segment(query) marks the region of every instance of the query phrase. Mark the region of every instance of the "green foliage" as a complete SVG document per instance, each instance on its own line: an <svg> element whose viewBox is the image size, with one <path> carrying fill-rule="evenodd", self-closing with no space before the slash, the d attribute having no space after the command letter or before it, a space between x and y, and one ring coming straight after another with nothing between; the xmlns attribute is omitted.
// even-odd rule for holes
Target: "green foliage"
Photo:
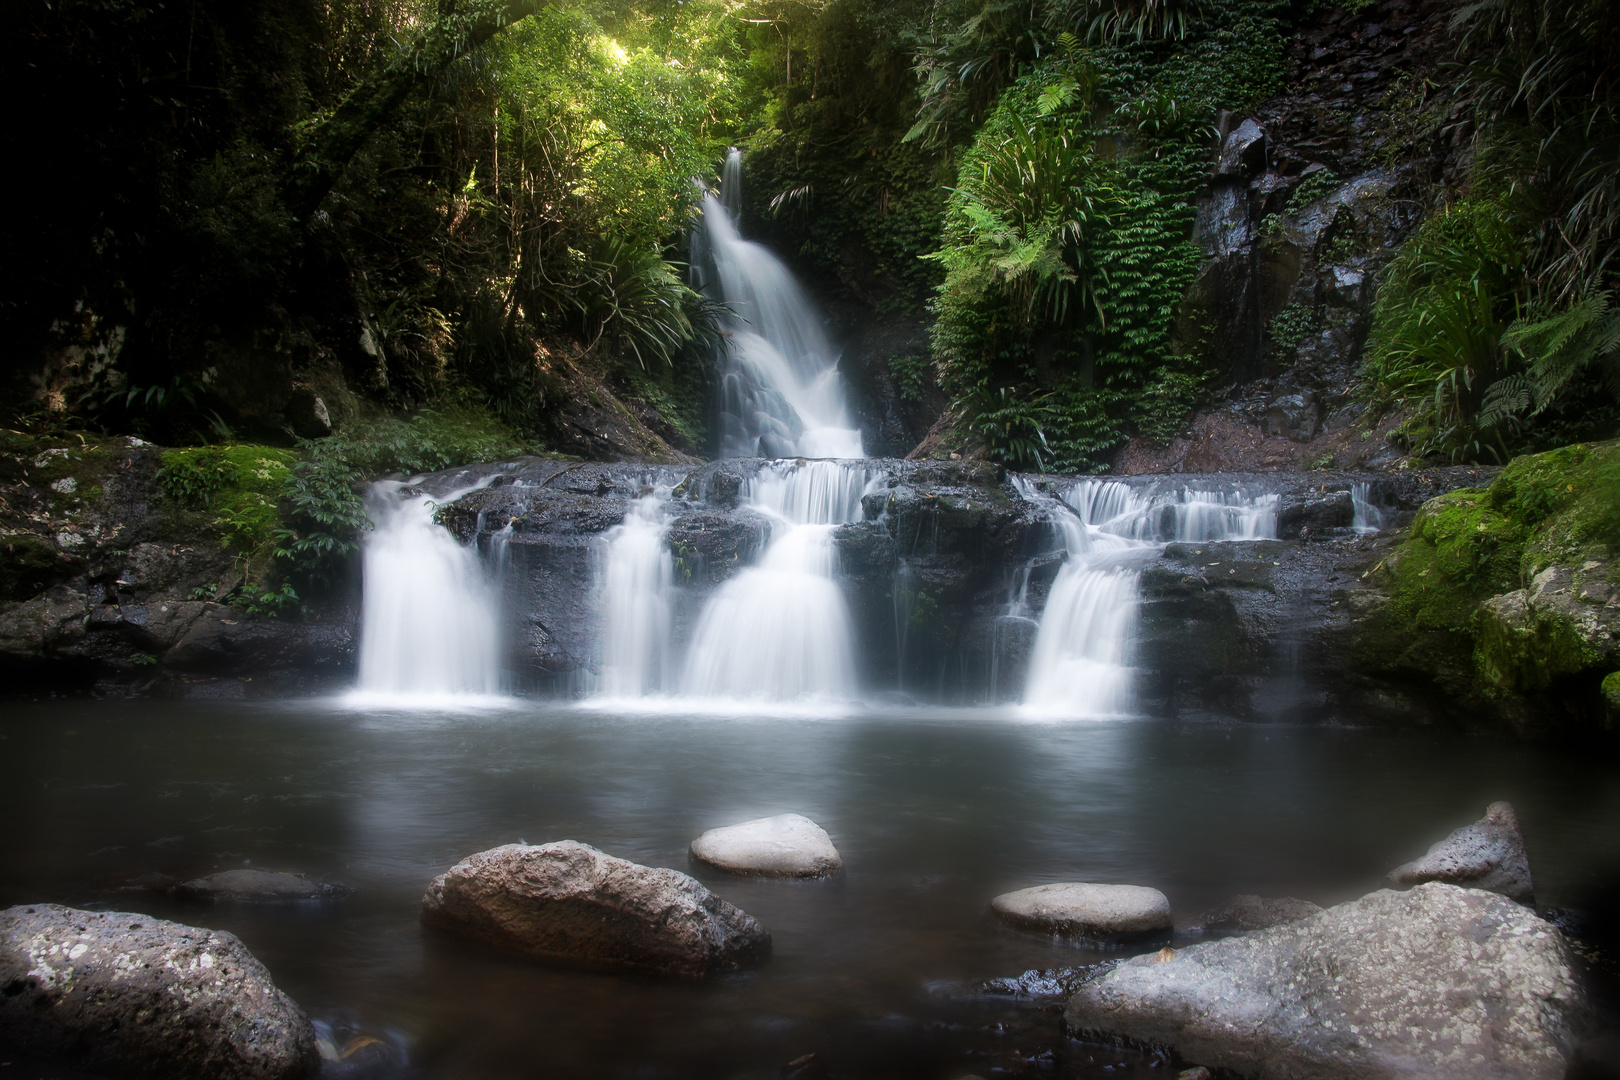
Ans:
<svg viewBox="0 0 1620 1080"><path fill-rule="evenodd" d="M229 547L252 560L263 556L271 546L280 521L278 503L292 470L293 455L285 450L255 445L228 445L164 451L157 477L159 488L173 505L183 522L195 521L209 529Z"/></svg>
<svg viewBox="0 0 1620 1080"><path fill-rule="evenodd" d="M1275 86L1281 71L1283 24L1266 4L1235 3L1208 7L1146 5L1054 7L1047 12L1060 23L1084 16L1118 39L1111 49L1088 49L1071 33L1006 89L962 158L937 259L946 272L935 298L934 344L945 386L968 427L987 441L992 455L1011 464L1094 472L1133 431L1159 443L1173 436L1203 392L1204 374L1173 337L1181 306L1202 257L1191 239L1195 201L1208 174L1216 110L1244 108Z"/></svg>
<svg viewBox="0 0 1620 1080"><path fill-rule="evenodd" d="M1377 298L1366 372L1377 394L1420 402L1421 412L1410 428L1415 453L1445 453L1459 460L1502 455L1501 432L1482 421L1481 407L1495 382L1514 373L1515 360L1502 339L1521 306L1524 275L1522 235L1507 208L1494 200L1458 204L1428 217L1391 264Z"/></svg>
<svg viewBox="0 0 1620 1080"><path fill-rule="evenodd" d="M1292 354L1316 328L1316 314L1310 306L1294 301L1284 307L1267 325L1267 334L1277 353L1285 355Z"/></svg>
<svg viewBox="0 0 1620 1080"><path fill-rule="evenodd" d="M533 452L509 427L474 407L451 407L422 410L412 419L389 418L353 421L331 436L305 444L307 453L314 459L341 462L342 466L357 473L356 479L399 473L410 475L441 470L464 464L502 460Z"/></svg>
<svg viewBox="0 0 1620 1080"><path fill-rule="evenodd" d="M933 365L929 357L907 354L900 354L890 358L887 365L899 396L903 400L915 403L922 403L929 388L935 385Z"/></svg>

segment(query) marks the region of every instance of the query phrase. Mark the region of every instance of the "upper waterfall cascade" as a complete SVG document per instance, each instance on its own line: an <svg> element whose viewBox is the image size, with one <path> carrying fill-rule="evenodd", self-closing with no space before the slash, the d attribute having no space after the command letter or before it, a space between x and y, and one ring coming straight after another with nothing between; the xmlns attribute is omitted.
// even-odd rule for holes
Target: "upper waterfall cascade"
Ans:
<svg viewBox="0 0 1620 1080"><path fill-rule="evenodd" d="M807 295L784 264L761 245L743 239L738 230L740 199L740 151L733 150L727 160L721 191L704 195L702 225L694 236L692 264L697 285L725 303L729 354L722 382L720 456L855 458L865 457L861 434L850 416L845 386L838 370L838 357Z"/></svg>
<svg viewBox="0 0 1620 1080"><path fill-rule="evenodd" d="M433 519L437 503L426 494L407 495L401 482L384 480L373 485L366 506L375 526L364 542L364 583L358 688L361 695L421 703L449 697L490 696L500 693L498 610L497 591L475 547L462 545ZM468 487L441 500L448 503L475 489Z"/></svg>
<svg viewBox="0 0 1620 1080"><path fill-rule="evenodd" d="M1040 617L1023 702L1037 711L1062 715L1116 715L1130 712L1134 698L1130 650L1137 617L1141 567L1169 542L1213 542L1276 537L1280 496L1252 495L1237 489L1202 490L1183 487L1138 489L1119 481L1081 480L1051 498L1025 477L1014 477L1014 484L1025 497L1052 507L1051 519L1062 535L1066 557Z"/></svg>

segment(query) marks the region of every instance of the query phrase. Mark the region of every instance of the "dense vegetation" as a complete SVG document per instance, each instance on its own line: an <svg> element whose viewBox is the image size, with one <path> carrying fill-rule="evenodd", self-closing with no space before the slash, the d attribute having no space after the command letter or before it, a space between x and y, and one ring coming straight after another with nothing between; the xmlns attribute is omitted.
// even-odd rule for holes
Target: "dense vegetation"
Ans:
<svg viewBox="0 0 1620 1080"><path fill-rule="evenodd" d="M362 448L362 432L428 407L483 432L466 444L571 450L569 408L614 399L647 411L678 448L705 451L716 312L685 284L684 245L694 178L713 175L729 144L748 150L748 225L791 257L824 295L849 297L866 316L931 322L933 364L897 359L890 375L903 396L937 383L949 397L960 445L1022 467L1095 471L1128 436L1166 440L1226 377L1182 312L1201 254L1192 241L1195 202L1208 185L1223 110L1241 115L1281 89L1288 41L1332 0L580 0L195 0L32 0L7 6L0 23L27 62L7 69L17 141L29 161L29 211L6 217L0 324L17 358L3 392L15 426L87 425L175 444L324 437L332 421L348 447L300 453L360 472L408 465ZM1411 123L1467 120L1466 162L1384 277L1363 393L1409 412L1405 433L1417 453L1481 460L1614 428L1620 373L1615 247L1620 234L1620 132L1615 81L1620 14L1605 1L1497 0L1456 6L1449 21L1456 63L1418 97ZM1308 312L1289 309L1269 329L1281 348L1307 329Z"/></svg>

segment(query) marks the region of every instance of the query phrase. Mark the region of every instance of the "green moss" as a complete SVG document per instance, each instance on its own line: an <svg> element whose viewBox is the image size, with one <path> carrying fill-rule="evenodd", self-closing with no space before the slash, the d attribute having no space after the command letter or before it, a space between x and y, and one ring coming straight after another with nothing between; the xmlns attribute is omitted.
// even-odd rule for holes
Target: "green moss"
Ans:
<svg viewBox="0 0 1620 1080"><path fill-rule="evenodd" d="M1357 639L1358 660L1383 670L1418 670L1457 690L1493 696L1548 690L1558 679L1588 670L1603 658L1570 621L1554 612L1530 611L1519 591L1550 565L1565 565L1578 573L1594 557L1607 564L1620 546L1620 442L1577 445L1514 460L1487 489L1462 489L1428 501L1416 516L1405 541L1379 569L1389 600ZM1487 610L1481 603L1497 596Z"/></svg>
<svg viewBox="0 0 1620 1080"><path fill-rule="evenodd" d="M1609 709L1616 717L1620 717L1620 670L1607 675L1600 686Z"/></svg>
<svg viewBox="0 0 1620 1080"><path fill-rule="evenodd" d="M172 509L171 528L182 531L203 527L239 553L267 554L282 520L277 504L285 491L295 457L291 451L249 444L164 451L157 480Z"/></svg>
<svg viewBox="0 0 1620 1080"><path fill-rule="evenodd" d="M38 537L27 533L17 533L0 538L0 603L30 599L69 575L73 568L70 560L63 559L50 544Z"/></svg>

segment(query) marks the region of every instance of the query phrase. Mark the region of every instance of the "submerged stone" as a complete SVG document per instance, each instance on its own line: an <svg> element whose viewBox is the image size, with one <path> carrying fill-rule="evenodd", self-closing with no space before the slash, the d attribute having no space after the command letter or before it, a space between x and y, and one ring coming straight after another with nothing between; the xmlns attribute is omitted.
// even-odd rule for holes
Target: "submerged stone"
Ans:
<svg viewBox="0 0 1620 1080"><path fill-rule="evenodd" d="M1173 1049L1179 1056L1239 1075L1281 1080L1361 1080L1365 1078L1423 1077L1427 1080L1556 1080L1564 1076L1584 998L1572 974L1570 952L1559 931L1527 909L1490 893L1431 882L1404 893L1381 891L1291 924L1184 948L1164 962L1153 956L1134 957L1076 991L1065 1013L1068 1030L1081 1037L1118 1037Z"/></svg>
<svg viewBox="0 0 1620 1080"><path fill-rule="evenodd" d="M1295 922L1319 913L1323 910L1319 905L1292 897L1266 898L1251 894L1233 896L1220 905L1200 915L1188 929L1189 932L1211 937L1250 932Z"/></svg>
<svg viewBox="0 0 1620 1080"><path fill-rule="evenodd" d="M248 868L217 873L189 881L174 887L174 894L183 899L211 902L293 902L344 899L353 892L347 886L310 879L304 875Z"/></svg>
<svg viewBox="0 0 1620 1080"><path fill-rule="evenodd" d="M315 1032L310 1020L273 984L266 968L232 935L123 912L89 912L51 904L14 906L0 913L0 1044L34 1057L71 1062L85 1068L164 1077L207 1077L211 1080L292 1080L313 1075L320 1066Z"/></svg>
<svg viewBox="0 0 1620 1080"><path fill-rule="evenodd" d="M1054 883L1011 892L995 897L991 905L996 914L1018 926L1069 936L1108 938L1138 937L1168 934L1172 926L1169 902L1161 891L1142 886L1077 883Z"/></svg>
<svg viewBox="0 0 1620 1080"><path fill-rule="evenodd" d="M1485 817L1471 825L1456 830L1432 846L1424 857L1402 865L1389 873L1387 879L1392 885L1413 885L1429 882L1440 882L1494 892L1528 905L1534 903L1532 880L1527 854L1517 818L1510 802L1498 801L1488 806Z"/></svg>
<svg viewBox="0 0 1620 1080"><path fill-rule="evenodd" d="M827 833L813 821L795 812L710 830L691 842L691 855L700 861L733 873L770 876L810 877L835 873L842 868L842 859Z"/></svg>
<svg viewBox="0 0 1620 1080"><path fill-rule="evenodd" d="M641 971L683 978L700 978L763 960L770 950L771 937L756 919L716 896L690 876L671 869L648 867L617 858L574 840L538 846L507 844L469 857L432 882L423 899L423 923L542 959L591 968Z"/></svg>

